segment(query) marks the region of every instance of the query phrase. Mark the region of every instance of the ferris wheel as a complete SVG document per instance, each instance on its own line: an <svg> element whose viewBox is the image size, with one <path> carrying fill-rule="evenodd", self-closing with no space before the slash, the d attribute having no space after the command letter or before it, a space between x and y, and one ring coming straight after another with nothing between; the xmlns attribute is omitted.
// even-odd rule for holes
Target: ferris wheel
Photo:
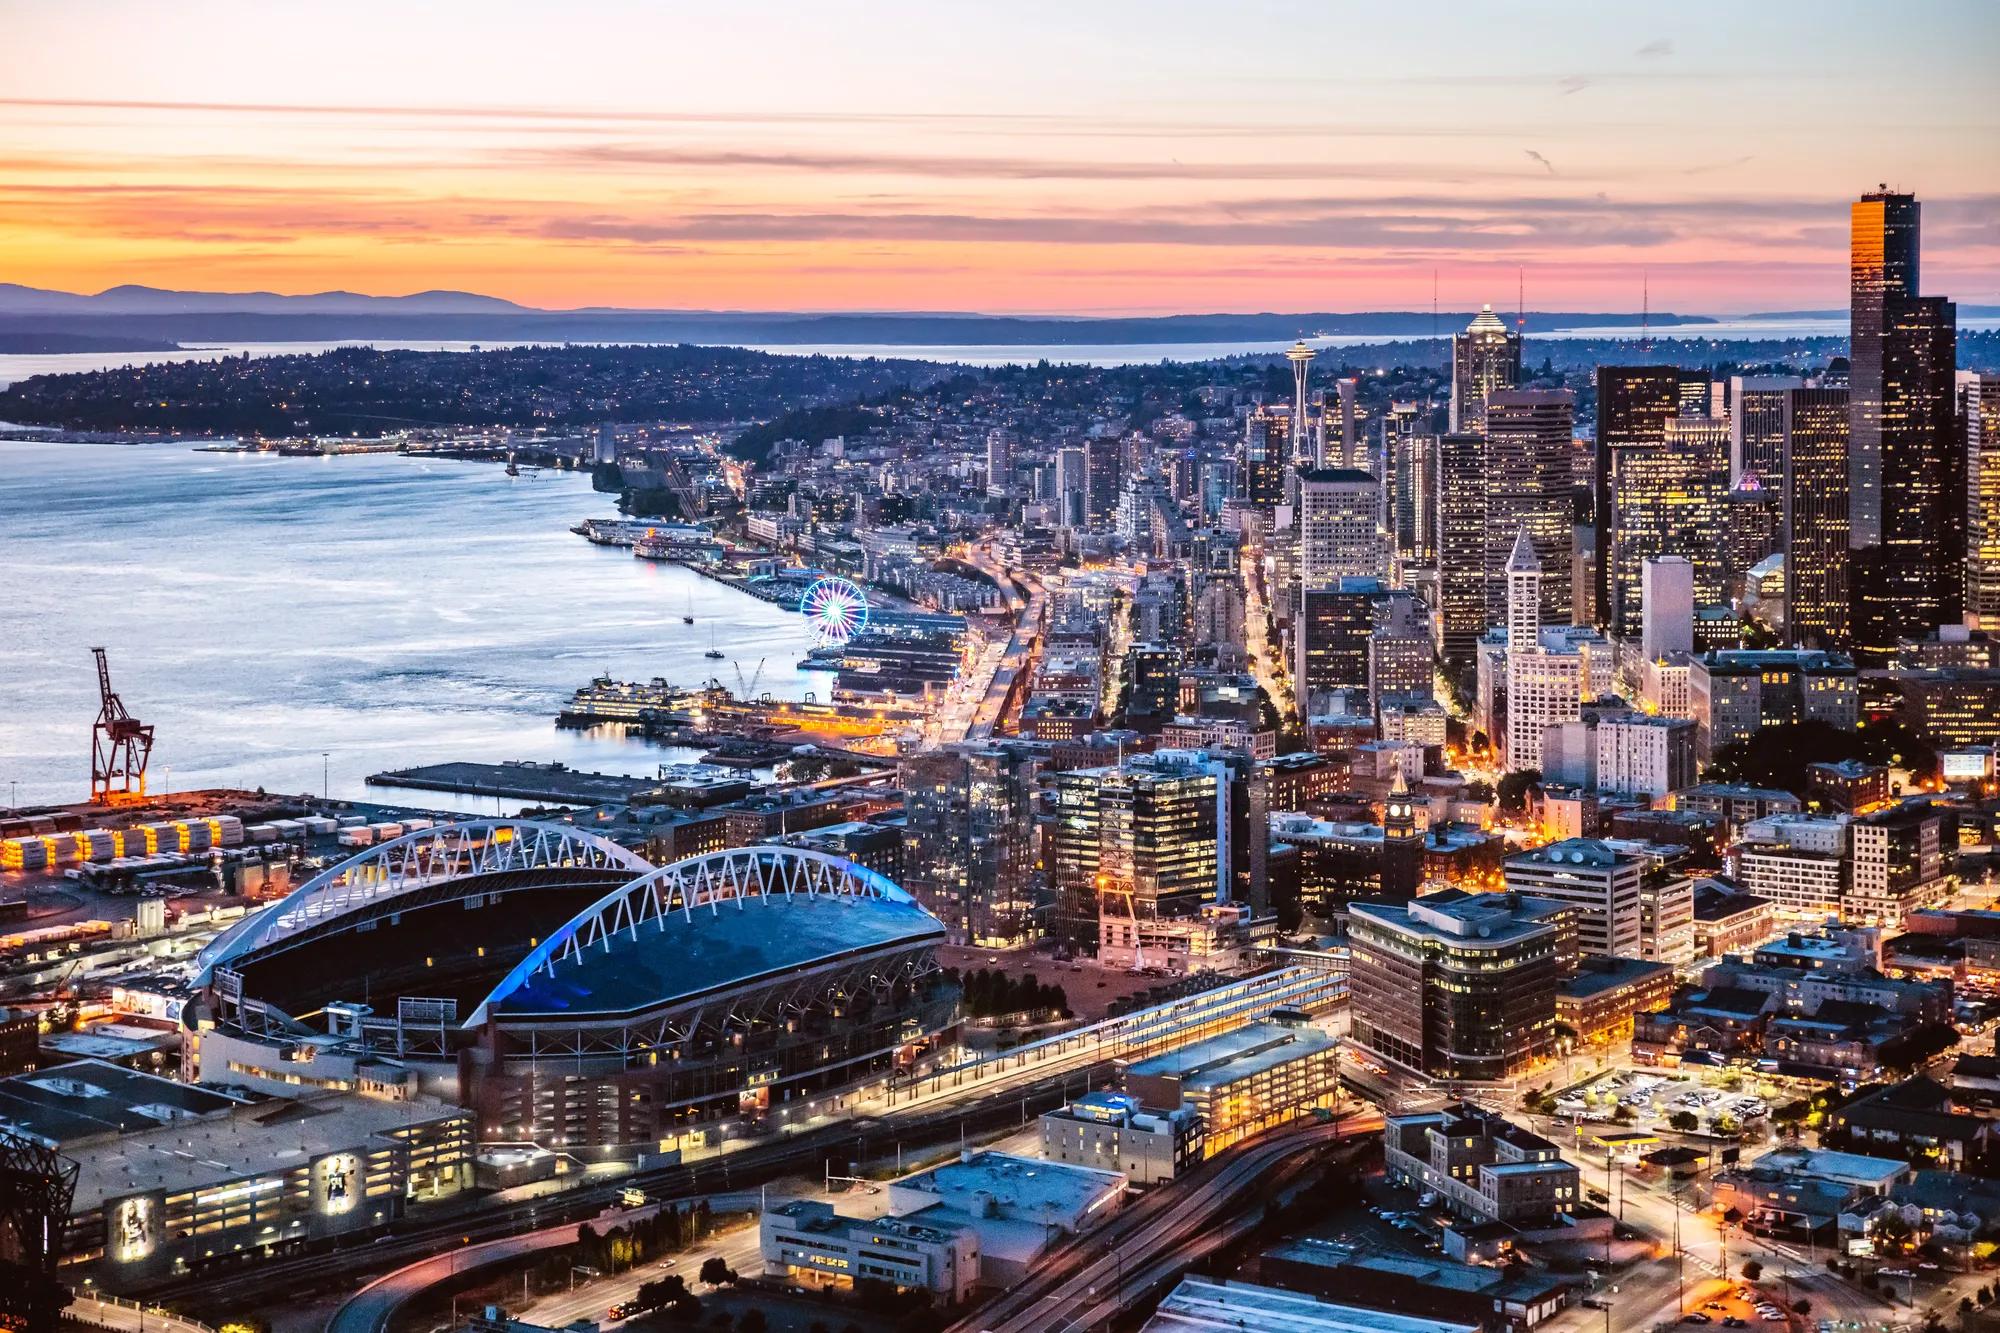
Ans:
<svg viewBox="0 0 2000 1333"><path fill-rule="evenodd" d="M830 576L820 578L809 587L801 599L800 609L821 646L844 645L861 632L868 622L868 606L865 594L855 583L843 578Z"/></svg>

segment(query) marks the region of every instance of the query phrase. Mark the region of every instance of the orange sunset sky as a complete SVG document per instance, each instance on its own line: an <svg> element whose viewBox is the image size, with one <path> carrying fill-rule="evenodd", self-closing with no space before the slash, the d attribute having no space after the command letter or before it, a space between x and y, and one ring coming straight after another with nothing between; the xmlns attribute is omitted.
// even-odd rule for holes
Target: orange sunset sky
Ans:
<svg viewBox="0 0 2000 1333"><path fill-rule="evenodd" d="M962 310L1072 313L1427 308L1436 276L1445 308L1513 303L1518 269L1532 308L1634 310L1647 280L1654 310L1709 313L1843 306L1847 199L1880 181L1916 191L1925 203L1924 289L1970 303L2000 300L2000 10L1990 3L1371 4L711 3L137 3L0 1L0 281L86 292L129 281L185 289L400 292L455 287L552 307Z"/></svg>

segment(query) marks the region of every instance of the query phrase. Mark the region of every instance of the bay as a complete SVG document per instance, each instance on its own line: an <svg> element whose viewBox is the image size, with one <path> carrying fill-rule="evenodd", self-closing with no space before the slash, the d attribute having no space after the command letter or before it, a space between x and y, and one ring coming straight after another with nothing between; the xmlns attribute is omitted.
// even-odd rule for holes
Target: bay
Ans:
<svg viewBox="0 0 2000 1333"><path fill-rule="evenodd" d="M1014 345L998 344L742 344L755 350L778 354L918 359L984 366L1050 362L1102 366L1194 361L1280 353L1291 340L1233 342ZM308 354L348 345L369 345L385 349L452 351L532 345L528 342L351 340L344 342L243 343L150 352L109 352L0 355L0 388L30 375L72 373L170 361L213 360L246 354L254 356ZM1709 324L1643 329L1639 325L1547 331L1528 328L1529 339L1638 338L1649 335L1657 342L1676 338L1730 341L1846 336L1845 319L1734 319ZM1429 335L1339 335L1307 338L1308 344L1324 349L1420 340ZM1961 318L1960 329L2000 329L2000 320L1992 317Z"/></svg>
<svg viewBox="0 0 2000 1333"><path fill-rule="evenodd" d="M513 479L491 464L377 455L313 458L197 453L184 444L86 445L0 437L0 798L25 804L86 799L98 695L90 648L108 648L113 682L133 715L157 727L150 788L226 785L410 802L429 807L493 811L494 802L365 787L367 773L446 760L555 760L599 771L649 775L661 762L694 756L614 736L558 731L553 716L572 691L598 673L690 684L762 672L758 690L789 698L829 688L826 674L795 670L812 641L799 616L680 569L591 544L567 529L584 517L614 515L614 498L592 492L587 475L535 470ZM729 660L705 659L712 637Z"/></svg>

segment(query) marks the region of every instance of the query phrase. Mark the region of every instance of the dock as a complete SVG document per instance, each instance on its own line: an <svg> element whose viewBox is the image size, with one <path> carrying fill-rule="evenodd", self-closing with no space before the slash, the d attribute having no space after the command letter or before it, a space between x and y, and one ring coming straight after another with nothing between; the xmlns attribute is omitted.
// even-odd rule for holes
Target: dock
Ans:
<svg viewBox="0 0 2000 1333"><path fill-rule="evenodd" d="M581 806L630 803L635 794L658 786L660 779L578 771L559 763L544 764L524 761L496 764L454 762L369 774L367 785L435 791Z"/></svg>

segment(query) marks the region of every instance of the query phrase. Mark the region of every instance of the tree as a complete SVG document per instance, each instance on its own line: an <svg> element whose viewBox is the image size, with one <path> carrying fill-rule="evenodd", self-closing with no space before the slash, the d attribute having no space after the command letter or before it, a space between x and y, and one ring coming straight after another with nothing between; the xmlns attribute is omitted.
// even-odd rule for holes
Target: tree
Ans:
<svg viewBox="0 0 2000 1333"><path fill-rule="evenodd" d="M698 1280L713 1287L737 1283L738 1275L721 1256L711 1256L703 1261L698 1273Z"/></svg>
<svg viewBox="0 0 2000 1333"><path fill-rule="evenodd" d="M1810 1300L1802 1297L1793 1303L1792 1310L1802 1316L1808 1315L1812 1308Z"/></svg>
<svg viewBox="0 0 2000 1333"><path fill-rule="evenodd" d="M1504 814L1517 814L1526 810L1527 794L1541 782L1543 773L1538 769L1531 768L1511 771L1502 776L1496 789L1496 795L1499 811Z"/></svg>
<svg viewBox="0 0 2000 1333"><path fill-rule="evenodd" d="M737 1326L739 1333L767 1333L769 1326L768 1320L762 1309L753 1307L743 1312L738 1319Z"/></svg>
<svg viewBox="0 0 2000 1333"><path fill-rule="evenodd" d="M1758 1261L1753 1259L1742 1263L1740 1271L1742 1276L1745 1281L1754 1283L1761 1279L1763 1271L1763 1265Z"/></svg>
<svg viewBox="0 0 2000 1333"><path fill-rule="evenodd" d="M642 1284L635 1295L635 1300L644 1309L655 1310L673 1305L689 1294L684 1277L678 1275L671 1275Z"/></svg>
<svg viewBox="0 0 2000 1333"><path fill-rule="evenodd" d="M1681 1110L1673 1113L1669 1118L1669 1125L1673 1130L1683 1133L1692 1133L1697 1129L1699 1124L1698 1117L1691 1111Z"/></svg>
<svg viewBox="0 0 2000 1333"><path fill-rule="evenodd" d="M683 1295L671 1303L668 1312L671 1318L678 1323L691 1325L699 1322L702 1311L702 1304L699 1298L690 1292Z"/></svg>

